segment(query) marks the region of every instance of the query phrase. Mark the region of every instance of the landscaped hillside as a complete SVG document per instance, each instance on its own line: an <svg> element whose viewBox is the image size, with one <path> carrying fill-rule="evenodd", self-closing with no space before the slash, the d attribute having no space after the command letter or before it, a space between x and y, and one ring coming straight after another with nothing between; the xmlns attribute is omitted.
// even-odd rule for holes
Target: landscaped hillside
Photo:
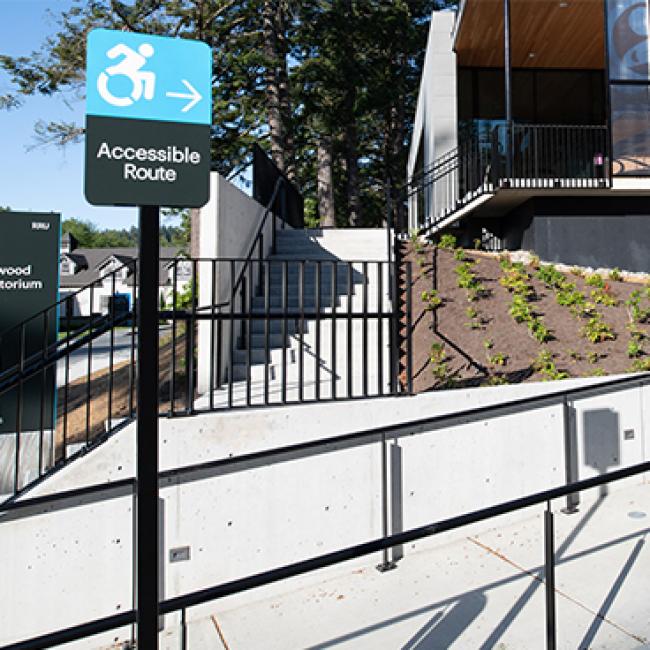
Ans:
<svg viewBox="0 0 650 650"><path fill-rule="evenodd" d="M562 272L555 266L541 263L533 256L528 256L529 263L518 262L506 253L500 255L455 248L454 237L444 236L437 247L414 240L403 246L403 260L412 262L413 358L414 390L418 392L431 389L558 379L650 370L650 285L614 270L606 274L588 273L576 268Z"/></svg>

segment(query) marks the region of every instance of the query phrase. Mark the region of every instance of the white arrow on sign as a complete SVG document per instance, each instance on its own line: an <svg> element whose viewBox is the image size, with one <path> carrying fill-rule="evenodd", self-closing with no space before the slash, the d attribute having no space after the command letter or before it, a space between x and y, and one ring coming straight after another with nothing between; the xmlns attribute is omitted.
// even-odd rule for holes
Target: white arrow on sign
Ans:
<svg viewBox="0 0 650 650"><path fill-rule="evenodd" d="M201 94L186 80L182 78L182 83L186 86L190 93L174 92L167 92L165 96L176 98L187 99L191 100L180 110L183 112L187 112L201 100L202 98Z"/></svg>

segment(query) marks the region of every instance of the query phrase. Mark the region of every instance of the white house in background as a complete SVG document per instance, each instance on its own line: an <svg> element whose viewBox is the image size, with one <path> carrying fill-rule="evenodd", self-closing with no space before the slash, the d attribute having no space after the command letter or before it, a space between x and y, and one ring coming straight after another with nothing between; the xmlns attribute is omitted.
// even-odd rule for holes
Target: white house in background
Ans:
<svg viewBox="0 0 650 650"><path fill-rule="evenodd" d="M67 233L62 236L60 260L60 299L70 298L63 304L62 317L68 316L67 308L72 309L69 313L70 317L88 316L92 314L108 313L112 296L121 297L125 309L129 309L133 303L134 287L134 262L137 258L137 248L79 248L74 237ZM182 291L190 280L192 273L191 263L185 259L179 247L160 247L159 294L165 301L169 300L173 288L175 272L177 290Z"/></svg>

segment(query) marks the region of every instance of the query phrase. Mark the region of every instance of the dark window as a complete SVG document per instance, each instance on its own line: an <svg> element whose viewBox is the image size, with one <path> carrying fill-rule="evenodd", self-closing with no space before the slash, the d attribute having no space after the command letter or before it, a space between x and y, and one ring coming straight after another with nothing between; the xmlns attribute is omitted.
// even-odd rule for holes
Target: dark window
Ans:
<svg viewBox="0 0 650 650"><path fill-rule="evenodd" d="M505 94L504 75L503 70L498 70L486 69L477 71L476 95L477 99L474 103L477 114L474 115L475 118L493 120L503 119L505 114Z"/></svg>
<svg viewBox="0 0 650 650"><path fill-rule="evenodd" d="M535 102L536 96L534 75L531 71L523 70L514 70L512 78L513 92L513 116L516 121L527 122L535 122Z"/></svg>
<svg viewBox="0 0 650 650"><path fill-rule="evenodd" d="M593 119L593 104L591 94L590 73L569 71L541 71L537 76L537 107L536 122L552 124L591 124Z"/></svg>
<svg viewBox="0 0 650 650"><path fill-rule="evenodd" d="M539 124L605 124L605 83L603 70L592 70L514 69L513 74L513 118L516 123ZM480 135L505 119L505 101L504 74L503 69L459 68L458 80L459 132L461 139L469 134Z"/></svg>

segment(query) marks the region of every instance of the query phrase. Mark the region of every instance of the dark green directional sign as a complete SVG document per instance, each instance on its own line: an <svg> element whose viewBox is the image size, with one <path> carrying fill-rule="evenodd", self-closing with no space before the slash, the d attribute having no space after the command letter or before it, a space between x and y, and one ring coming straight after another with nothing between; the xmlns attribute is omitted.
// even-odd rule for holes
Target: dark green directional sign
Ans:
<svg viewBox="0 0 650 650"><path fill-rule="evenodd" d="M59 282L60 215L51 213L35 213L1 212L0 217L0 372L15 368L22 362L24 366L33 356L42 354L45 343L54 344L57 336L57 313L50 308L57 302ZM22 387L20 420L20 431L34 431L53 428L55 398L55 367L23 383ZM12 433L17 430L18 406L18 388L0 396L0 433Z"/></svg>

